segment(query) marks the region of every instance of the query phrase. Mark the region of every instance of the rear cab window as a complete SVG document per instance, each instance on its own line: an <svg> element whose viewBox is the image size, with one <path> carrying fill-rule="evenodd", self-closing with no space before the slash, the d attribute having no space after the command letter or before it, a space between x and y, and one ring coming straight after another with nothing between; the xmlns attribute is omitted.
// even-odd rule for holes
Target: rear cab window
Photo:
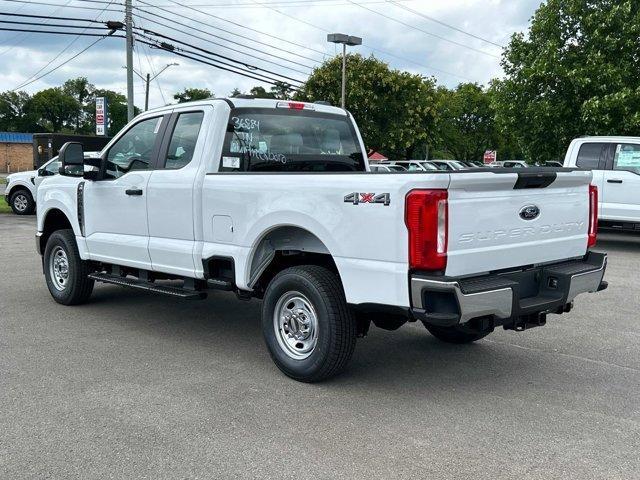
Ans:
<svg viewBox="0 0 640 480"><path fill-rule="evenodd" d="M576 164L577 167L585 169L604 169L604 153L608 144L604 143L585 143L580 146L577 157Z"/></svg>
<svg viewBox="0 0 640 480"><path fill-rule="evenodd" d="M364 157L353 124L348 116L305 110L293 111L289 109L251 108L238 108L231 111L225 138L219 172L316 172L365 171Z"/></svg>

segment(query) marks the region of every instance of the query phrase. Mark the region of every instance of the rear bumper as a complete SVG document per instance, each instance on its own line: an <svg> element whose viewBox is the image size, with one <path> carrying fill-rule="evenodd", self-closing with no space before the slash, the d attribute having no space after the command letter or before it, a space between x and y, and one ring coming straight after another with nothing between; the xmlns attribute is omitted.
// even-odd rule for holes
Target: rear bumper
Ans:
<svg viewBox="0 0 640 480"><path fill-rule="evenodd" d="M418 319L430 324L442 326L452 326L465 323L475 319L486 319L509 328L536 321L536 318L547 313L562 313L570 310L572 301L579 294L603 290L607 285L603 280L607 259L606 254L590 252L582 259L535 267L519 271L514 271L469 278L412 276L410 280L412 313Z"/></svg>

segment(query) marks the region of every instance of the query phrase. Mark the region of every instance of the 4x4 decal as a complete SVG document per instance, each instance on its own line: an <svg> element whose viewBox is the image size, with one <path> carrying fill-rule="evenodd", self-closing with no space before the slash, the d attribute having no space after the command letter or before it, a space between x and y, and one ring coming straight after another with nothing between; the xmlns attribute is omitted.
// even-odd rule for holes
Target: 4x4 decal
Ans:
<svg viewBox="0 0 640 480"><path fill-rule="evenodd" d="M362 193L354 192L346 195L344 198L344 203L352 203L353 205L357 205L361 203L372 203L383 204L386 206L390 205L390 194L388 193L377 194L373 193Z"/></svg>

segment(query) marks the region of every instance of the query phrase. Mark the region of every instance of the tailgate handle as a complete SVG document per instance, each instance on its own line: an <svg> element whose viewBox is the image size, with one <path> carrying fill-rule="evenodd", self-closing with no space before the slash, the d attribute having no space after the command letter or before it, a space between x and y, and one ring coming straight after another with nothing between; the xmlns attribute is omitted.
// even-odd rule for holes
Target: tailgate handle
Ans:
<svg viewBox="0 0 640 480"><path fill-rule="evenodd" d="M608 179L607 182L608 183L622 184L623 182L623 180L619 179Z"/></svg>
<svg viewBox="0 0 640 480"><path fill-rule="evenodd" d="M555 172L517 172L518 178L513 188L515 189L544 188L554 182L557 176Z"/></svg>

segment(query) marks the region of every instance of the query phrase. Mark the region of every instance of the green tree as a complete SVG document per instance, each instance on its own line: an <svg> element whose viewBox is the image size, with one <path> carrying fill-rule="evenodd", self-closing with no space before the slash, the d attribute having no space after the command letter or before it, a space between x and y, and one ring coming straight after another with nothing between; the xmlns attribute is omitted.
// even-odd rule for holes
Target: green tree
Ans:
<svg viewBox="0 0 640 480"><path fill-rule="evenodd" d="M83 133L83 129L85 131L86 115L85 105L95 89L94 85L91 84L86 77L79 77L74 79L70 79L65 82L62 87L63 92L76 100L83 108L79 109L74 121L75 133Z"/></svg>
<svg viewBox="0 0 640 480"><path fill-rule="evenodd" d="M214 97L214 94L209 89L203 88L186 88L181 92L179 92L173 95L173 98L179 102L177 103L183 103L191 101L201 100L209 98Z"/></svg>
<svg viewBox="0 0 640 480"><path fill-rule="evenodd" d="M367 58L360 55L347 55L347 87L346 102L348 110L352 113L360 128L367 148L379 151L392 158L411 158L417 155L424 156L424 145L433 139L435 116L435 87L433 79L396 70L391 70L388 65L372 56ZM340 105L342 58L336 57L327 61L315 69L300 92L296 94L295 98L308 101L326 100L335 105Z"/></svg>
<svg viewBox="0 0 640 480"><path fill-rule="evenodd" d="M29 103L29 107L38 120L38 123L50 131L55 132L62 132L63 128L71 126L71 122L79 115L82 107L80 103L74 98L63 91L62 87L55 87L42 90L33 95Z"/></svg>
<svg viewBox="0 0 640 480"><path fill-rule="evenodd" d="M472 83L464 83L452 90L442 87L438 87L436 96L437 120L436 124L437 140L437 149L448 157L460 160L482 160L484 151L488 149L496 149L498 141L490 95L479 85Z"/></svg>
<svg viewBox="0 0 640 480"><path fill-rule="evenodd" d="M495 83L494 103L501 128L512 132L528 160L549 160L561 158L571 139L584 134L637 134L640 124L640 78L638 71L640 52L640 3L636 0L548 0L535 12L528 34L515 34L504 54L502 64L506 75L504 79Z"/></svg>
<svg viewBox="0 0 640 480"><path fill-rule="evenodd" d="M28 93L21 91L17 92L7 91L0 94L0 131L36 132L43 130L37 123L37 118L31 108L31 98Z"/></svg>

